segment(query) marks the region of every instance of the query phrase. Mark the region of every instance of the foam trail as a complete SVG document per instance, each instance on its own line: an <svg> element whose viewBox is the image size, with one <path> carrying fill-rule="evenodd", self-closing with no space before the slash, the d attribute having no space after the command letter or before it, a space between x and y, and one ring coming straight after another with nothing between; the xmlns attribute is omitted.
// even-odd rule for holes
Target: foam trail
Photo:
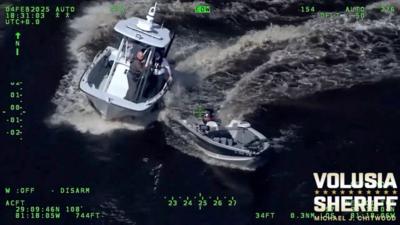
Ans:
<svg viewBox="0 0 400 225"><path fill-rule="evenodd" d="M226 97L219 112L225 122L233 118L243 118L243 116L252 112L260 105L284 98L296 98L312 94L318 91L348 87L364 82L375 82L388 77L399 76L399 66L398 53L392 46L396 46L395 41L390 38L393 34L386 31L391 30L394 34L400 31L400 27L397 22L400 18L388 16L374 21L369 20L352 22L346 17L339 21L319 20L314 20L306 24L311 30L305 37L289 43L285 48L274 51L268 61L257 67L252 71L244 74L240 80L235 83L234 87L225 93ZM384 45L387 52L377 57L378 52ZM377 42L370 37L380 37L381 41Z"/></svg>
<svg viewBox="0 0 400 225"><path fill-rule="evenodd" d="M378 1L371 4L366 7L366 9L372 9L376 8L379 9L383 6L381 5L388 5L396 7L398 11L400 8L400 0L384 0L382 1Z"/></svg>
<svg viewBox="0 0 400 225"><path fill-rule="evenodd" d="M81 75L90 62L91 58L95 53L94 49L89 47L90 44L96 43L110 39L113 25L117 22L118 16L111 13L110 8L112 3L104 2L104 3L92 5L86 8L82 16L76 18L69 23L69 28L76 34L71 38L68 48L70 55L70 61L77 61L70 72L64 76L57 91L52 101L57 107L55 113L47 120L47 124L54 125L66 124L71 125L79 131L95 134L107 133L116 129L128 129L135 130L144 128L145 126L125 121L103 121L89 104L85 95L78 90L78 83ZM193 72L193 67L198 74L208 74L214 71L223 63L235 58L238 54L243 53L242 46L247 45L246 52L250 51L262 42L262 36L267 35L274 36L276 30L272 30L267 34L256 32L252 32L242 37L233 44L226 48L220 47L220 43L215 43L197 52L186 60L178 62L177 69L188 73ZM180 55L185 55L193 48L194 44L191 37L187 38L181 38L171 56L178 59ZM124 3L128 6L126 17L134 15L139 15L143 16L143 7L149 5L144 2L137 2L133 3L129 1ZM172 4L164 4L168 9L167 11L185 12L188 8L192 8L194 3L185 3L175 2ZM206 61L202 60L212 57L217 54L217 60L210 64ZM209 65L208 69L201 69L205 65ZM272 38L280 39L279 35Z"/></svg>
<svg viewBox="0 0 400 225"><path fill-rule="evenodd" d="M69 59L73 64L72 69L63 77L52 101L56 106L55 112L45 122L50 126L55 126L63 124L69 125L81 132L87 132L95 135L112 132L117 129L142 130L151 122L155 120L155 115L150 115L145 118L141 118L140 122L127 119L116 121L106 121L100 118L97 112L90 105L85 95L78 88L80 78L83 73L91 61L96 52L105 48L111 41L114 34L113 27L121 16L111 12L111 3L107 2L91 5L84 9L82 16L75 18L67 25L73 35L70 39L67 47L70 54ZM147 8L155 2L153 1L121 1L126 7L126 14L121 17L130 17L135 16L144 17L147 12ZM177 37L179 43L174 47L178 47L171 52L172 57L177 57L186 53L185 49L194 44L191 38L185 39ZM159 4L160 9L167 8L170 10L184 10L193 4L183 4L175 3L170 6L170 4ZM97 48L92 45L102 45ZM118 43L113 44L118 46Z"/></svg>
<svg viewBox="0 0 400 225"><path fill-rule="evenodd" d="M314 18L300 26L272 26L260 31L251 31L238 38L230 38L222 42L212 41L177 63L176 69L191 74L199 75L199 81L195 87L181 87L173 89L168 98L168 110L165 114L179 115L183 117L192 112L196 105L208 104L220 108L219 115L224 122L229 122L231 118L242 119L261 105L284 98L297 98L321 91L339 88L347 88L363 82L375 82L388 77L394 77L400 74L398 41L397 37L400 30L399 14L392 15L380 15L381 19L367 18L362 21L358 21L348 15L343 15L338 18L330 19ZM188 154L192 154L211 164L216 163L208 161L201 154L195 155L195 145L190 142L190 137L186 137L169 124L170 128L185 141L178 141L176 137L172 138L168 143ZM272 145L279 146L296 135L283 132L281 137L272 138ZM262 59L262 55L267 56L262 60L256 62L255 58ZM250 69L243 69L250 64ZM381 49L385 50L382 55ZM191 146L193 150L188 150Z"/></svg>
<svg viewBox="0 0 400 225"><path fill-rule="evenodd" d="M174 67L177 82L165 97L166 108L158 115L158 119L168 125L175 134L167 134L168 143L188 154L200 158L208 163L220 165L218 161L205 158L204 154L198 154L190 138L179 132L168 120L171 114L182 118L191 113L197 105L206 104L221 108L219 114L226 123L232 118L242 118L260 105L288 97L295 98L334 88L348 87L362 82L375 81L399 74L398 50L393 48L394 34L398 31L400 22L398 14L392 15L380 15L379 19L365 19L365 21L355 21L346 15L333 19L313 18L301 25L293 26L284 26L272 25L260 30L249 30L241 36L220 35L204 30L197 33L182 25L174 27L179 31L169 57L176 62ZM110 132L116 129L143 129L145 125L136 124L131 121L108 122L101 119L88 103L85 96L77 89L79 78L97 50L102 50L109 42L113 33L112 28L119 17L110 13L110 3L102 3L89 6L81 17L75 18L68 26L76 33L71 39L68 49L71 54L71 61L77 61L73 68L62 80L53 101L57 105L56 112L48 120L49 125L70 124L80 131L100 134ZM177 20L179 25L187 16L200 17L192 13L194 3L174 1L170 3L160 3L162 17L171 20ZM210 19L237 17L249 4L235 2L226 4L224 8L216 9ZM144 16L143 8L148 8L153 2L125 1L128 6L126 17L134 15ZM374 48L388 47L387 54L375 58ZM256 20L269 17L264 11L259 11ZM105 46L94 48L89 46L100 43ZM182 146L177 137L187 144ZM179 82L179 73L183 79Z"/></svg>
<svg viewBox="0 0 400 225"><path fill-rule="evenodd" d="M269 43L273 43L303 36L306 32L303 26L298 27L292 26L284 26L284 27L273 25L264 30L258 31L250 31L244 35L238 38L232 38L227 41L225 39L225 44L218 42L212 42L202 48L184 60L177 63L176 70L179 70L191 73L195 73L203 76L207 76L218 71L223 71L229 69L230 63L235 60L249 57L251 52L258 48L263 47Z"/></svg>

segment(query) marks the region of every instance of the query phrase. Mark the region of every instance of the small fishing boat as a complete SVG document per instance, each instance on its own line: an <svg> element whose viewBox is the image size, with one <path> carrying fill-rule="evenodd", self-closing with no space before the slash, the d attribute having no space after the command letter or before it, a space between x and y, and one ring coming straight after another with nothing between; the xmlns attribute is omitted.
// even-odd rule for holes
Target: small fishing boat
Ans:
<svg viewBox="0 0 400 225"><path fill-rule="evenodd" d="M233 120L226 126L220 125L218 121L210 118L210 114L206 112L205 117L206 119L201 120L193 116L183 120L178 120L179 123L191 133L194 138L194 140L201 148L205 154L216 159L225 161L238 162L243 165L249 165L254 162L268 149L270 145L266 137L251 127L250 123L243 121Z"/></svg>

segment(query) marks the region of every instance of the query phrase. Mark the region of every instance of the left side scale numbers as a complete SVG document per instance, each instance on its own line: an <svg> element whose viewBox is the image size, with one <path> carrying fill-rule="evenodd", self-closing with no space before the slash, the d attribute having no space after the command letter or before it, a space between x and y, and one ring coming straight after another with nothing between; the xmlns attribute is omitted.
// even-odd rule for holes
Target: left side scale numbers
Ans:
<svg viewBox="0 0 400 225"><path fill-rule="evenodd" d="M8 99L8 104L4 106L1 110L3 121L7 126L3 126L5 129L4 134L14 139L21 141L23 140L23 127L24 117L26 113L23 102L23 81L11 81L9 84L8 92L5 93Z"/></svg>

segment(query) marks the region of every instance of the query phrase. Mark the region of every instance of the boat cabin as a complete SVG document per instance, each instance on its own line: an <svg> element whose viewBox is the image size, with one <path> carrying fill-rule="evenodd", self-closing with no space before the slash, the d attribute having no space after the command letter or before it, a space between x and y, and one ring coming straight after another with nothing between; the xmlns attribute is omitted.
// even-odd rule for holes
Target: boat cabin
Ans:
<svg viewBox="0 0 400 225"><path fill-rule="evenodd" d="M136 103L143 102L155 96L162 90L171 74L168 62L165 59L172 41L169 30L153 22L155 11L155 6L150 8L147 20L140 19L135 17L119 21L113 29L124 36L117 51L115 51L109 56L109 60L112 64L109 74L109 79L106 90L107 93ZM141 60L137 59L138 51L144 56ZM132 71L136 67L141 67L136 71Z"/></svg>

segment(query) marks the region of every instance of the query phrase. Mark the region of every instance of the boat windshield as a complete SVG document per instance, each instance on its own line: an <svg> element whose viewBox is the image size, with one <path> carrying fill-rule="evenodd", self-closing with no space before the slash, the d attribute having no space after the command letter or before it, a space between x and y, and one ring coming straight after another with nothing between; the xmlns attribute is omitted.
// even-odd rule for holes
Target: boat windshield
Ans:
<svg viewBox="0 0 400 225"><path fill-rule="evenodd" d="M127 39L127 40L124 45L122 50L125 57L128 61L130 61L134 60L138 52L140 51L144 53L145 63L148 59L153 64L154 64L156 59L162 59L162 56L164 52L164 48L157 48L131 39ZM154 53L151 57L150 52L150 51L153 47L155 50L155 55Z"/></svg>
<svg viewBox="0 0 400 225"><path fill-rule="evenodd" d="M123 54L127 61L131 61L134 60L138 51L144 51L150 47L144 44L133 40L127 39L124 46L122 50L123 52Z"/></svg>

